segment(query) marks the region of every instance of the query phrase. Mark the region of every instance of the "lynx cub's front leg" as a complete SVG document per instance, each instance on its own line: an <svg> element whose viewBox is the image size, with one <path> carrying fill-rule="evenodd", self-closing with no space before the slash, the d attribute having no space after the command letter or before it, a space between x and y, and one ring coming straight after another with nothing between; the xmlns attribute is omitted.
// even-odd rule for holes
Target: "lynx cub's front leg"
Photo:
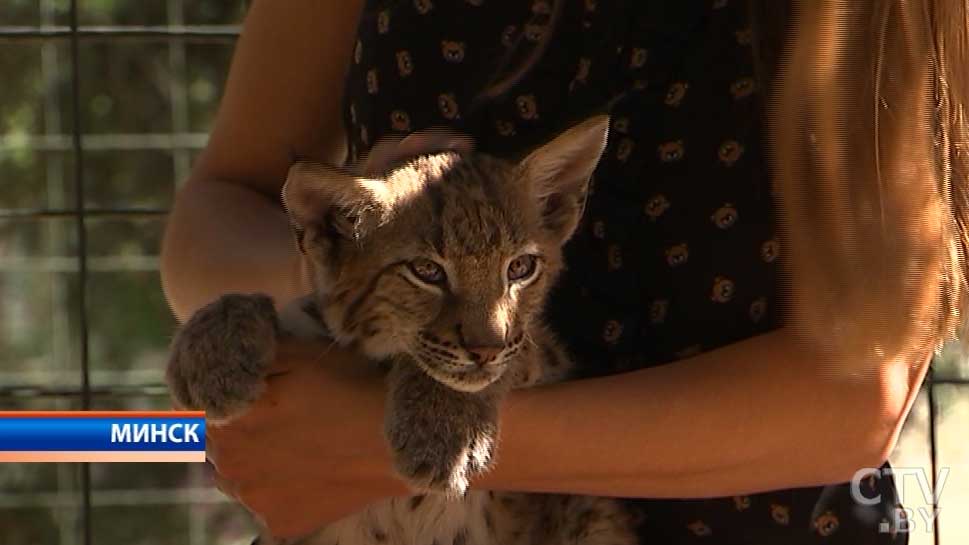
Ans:
<svg viewBox="0 0 969 545"><path fill-rule="evenodd" d="M442 493L450 497L461 497L466 491L472 476L485 470L492 457L498 433L497 395L491 392L469 393L456 391L432 379L411 362L405 360L396 362L389 376L389 400L385 415L385 433L393 452L398 473L420 491Z"/></svg>
<svg viewBox="0 0 969 545"><path fill-rule="evenodd" d="M263 295L232 295L223 296L196 312L174 336L166 376L175 401L183 408L205 410L207 417L216 421L227 420L243 411L263 392L265 372L275 358L276 342L279 329L277 315L270 297Z"/></svg>

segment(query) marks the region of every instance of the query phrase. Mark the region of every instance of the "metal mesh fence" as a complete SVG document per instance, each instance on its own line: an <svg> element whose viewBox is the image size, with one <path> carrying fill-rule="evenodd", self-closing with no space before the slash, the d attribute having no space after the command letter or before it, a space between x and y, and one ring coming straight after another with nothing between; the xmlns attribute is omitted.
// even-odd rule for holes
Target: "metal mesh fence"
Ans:
<svg viewBox="0 0 969 545"><path fill-rule="evenodd" d="M245 3L240 1L148 0L0 0L0 70L6 80L0 89L0 348L0 409L145 409L168 408L162 377L164 349L174 325L161 293L158 275L158 251L163 224L177 180L185 179L195 154L205 145L208 123L214 113ZM176 544L249 543L253 530L248 517L213 488L204 468L197 464L9 464L0 467L0 542L6 545L123 543Z"/></svg>

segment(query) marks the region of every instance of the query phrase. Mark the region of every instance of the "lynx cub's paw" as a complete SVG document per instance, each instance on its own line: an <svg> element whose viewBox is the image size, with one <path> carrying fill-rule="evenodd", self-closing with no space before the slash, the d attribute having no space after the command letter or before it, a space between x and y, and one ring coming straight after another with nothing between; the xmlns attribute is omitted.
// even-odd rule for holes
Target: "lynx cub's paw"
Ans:
<svg viewBox="0 0 969 545"><path fill-rule="evenodd" d="M486 470L492 457L497 436L497 425L492 422L460 429L454 426L439 429L432 426L413 427L393 418L388 424L387 435L394 455L395 469L413 488L422 493L439 493L449 497L461 497L467 492L470 478Z"/></svg>
<svg viewBox="0 0 969 545"><path fill-rule="evenodd" d="M271 298L264 295L241 295L233 294L224 296L197 311L176 334L173 342L166 375L170 390L177 404L184 408L202 410L216 423L226 421L244 411L262 392L265 372L275 357L278 320Z"/></svg>
<svg viewBox="0 0 969 545"><path fill-rule="evenodd" d="M397 472L419 492L440 493L450 497L461 497L467 491L471 477L488 469L495 448L498 435L497 404L493 397L454 391L430 378L422 372L411 369L403 372L396 368L391 372L390 399L385 422L385 434L392 450Z"/></svg>

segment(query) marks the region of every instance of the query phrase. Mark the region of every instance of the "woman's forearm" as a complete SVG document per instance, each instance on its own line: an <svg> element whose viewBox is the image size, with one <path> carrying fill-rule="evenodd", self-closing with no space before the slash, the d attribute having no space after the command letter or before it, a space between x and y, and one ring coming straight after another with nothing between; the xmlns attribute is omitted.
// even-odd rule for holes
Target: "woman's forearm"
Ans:
<svg viewBox="0 0 969 545"><path fill-rule="evenodd" d="M497 468L477 484L486 488L640 497L713 497L847 481L858 468L879 466L896 435L898 426L922 377L873 376L851 380L790 341L792 337L783 329L674 363L616 376L555 385L513 393L505 405Z"/></svg>
<svg viewBox="0 0 969 545"><path fill-rule="evenodd" d="M235 292L247 293L260 292L273 296L279 306L310 291L310 287L286 217L279 204L259 192L242 185L214 180L190 180L180 191L168 224L161 255L161 278L166 297L179 321L184 321L196 310L224 293Z"/></svg>

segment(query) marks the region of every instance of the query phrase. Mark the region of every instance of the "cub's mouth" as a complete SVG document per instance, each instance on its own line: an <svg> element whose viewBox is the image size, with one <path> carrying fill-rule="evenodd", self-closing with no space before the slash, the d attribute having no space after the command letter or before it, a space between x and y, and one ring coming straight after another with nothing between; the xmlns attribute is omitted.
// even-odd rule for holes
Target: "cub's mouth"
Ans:
<svg viewBox="0 0 969 545"><path fill-rule="evenodd" d="M420 331L410 352L418 365L430 376L439 382L456 390L466 392L476 392L482 390L501 378L515 359L523 344L525 337L524 332L520 332L502 347L489 350L486 356L482 350L464 349L453 343L444 342L433 334Z"/></svg>
<svg viewBox="0 0 969 545"><path fill-rule="evenodd" d="M478 392L486 388L502 377L508 366L505 360L495 363L480 365L469 360L465 363L453 363L434 358L428 359L424 357L415 355L414 359L420 368L432 378L441 383L455 390L470 393Z"/></svg>

